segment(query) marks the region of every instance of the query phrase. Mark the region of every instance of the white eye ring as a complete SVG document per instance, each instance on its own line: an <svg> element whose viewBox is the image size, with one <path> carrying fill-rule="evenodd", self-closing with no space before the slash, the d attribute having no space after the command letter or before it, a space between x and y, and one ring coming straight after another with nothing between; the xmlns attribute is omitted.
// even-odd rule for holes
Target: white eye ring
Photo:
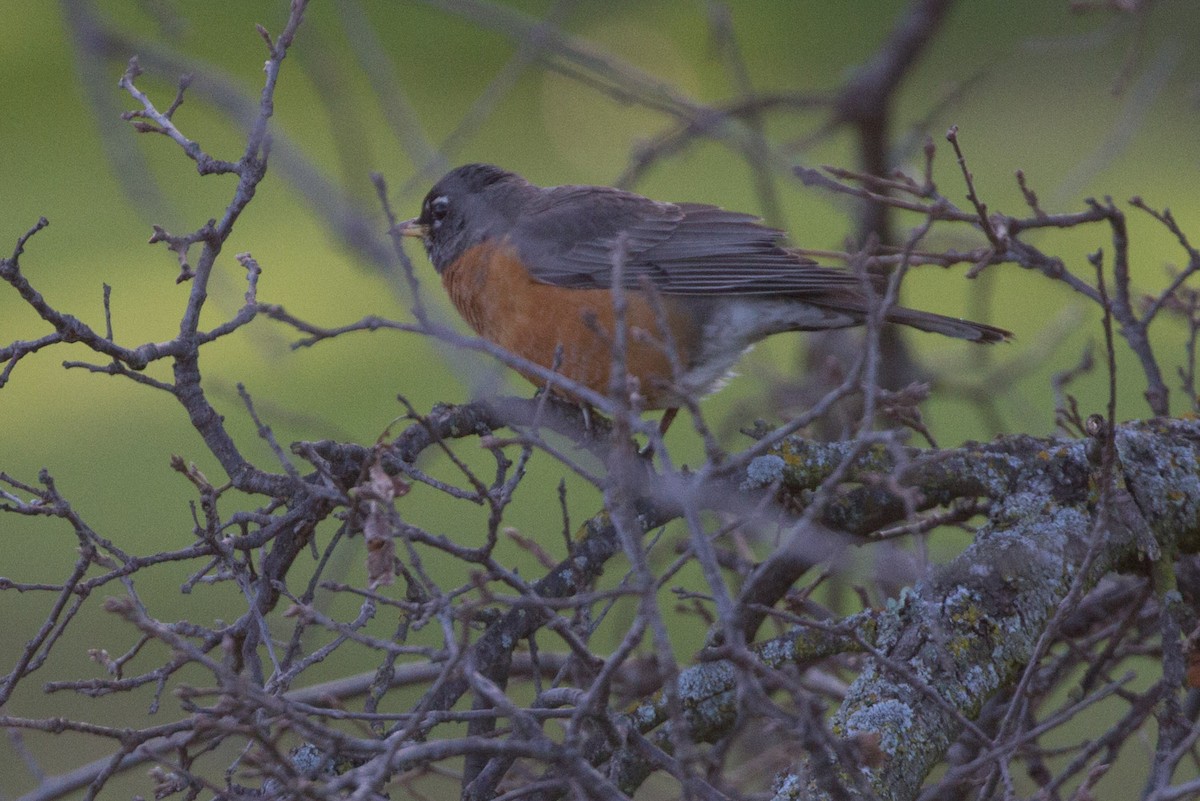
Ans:
<svg viewBox="0 0 1200 801"><path fill-rule="evenodd" d="M439 222L445 218L448 213L450 204L449 198L445 196L440 196L430 201L430 215L434 222Z"/></svg>

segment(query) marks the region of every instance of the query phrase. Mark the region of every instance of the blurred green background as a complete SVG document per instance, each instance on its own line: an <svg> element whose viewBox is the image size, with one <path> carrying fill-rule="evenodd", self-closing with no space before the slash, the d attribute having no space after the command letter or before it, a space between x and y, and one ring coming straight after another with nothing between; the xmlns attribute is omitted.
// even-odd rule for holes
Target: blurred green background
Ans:
<svg viewBox="0 0 1200 801"><path fill-rule="evenodd" d="M487 24L487 18L422 2L314 3L282 72L274 117L282 154L314 169L328 191L274 167L238 226L212 281L206 327L232 315L242 302L245 276L232 255L248 250L263 267L258 296L318 325L339 325L373 314L409 321L411 303L401 278L347 245L313 209L343 195L381 238L386 226L368 177L375 170L387 178L397 213L409 217L444 164L493 161L540 183L611 183L625 170L636 147L674 128L668 117L521 58L520 42ZM153 222L182 234L221 214L235 184L231 178L201 178L176 145L163 137L137 134L118 115L136 104L116 86L128 56L140 55L147 72L138 83L163 109L174 95L178 73L148 67L163 53L232 91L232 102L256 102L265 54L254 23L279 31L287 3L244 0L38 3L0 0L0 252L44 215L52 225L30 241L20 266L51 304L103 329L102 284L110 284L117 341L129 346L172 338L186 297L172 253L146 242ZM965 190L942 134L956 123L981 195L993 210L1024 214L1013 171L1022 169L1050 212L1080 210L1085 196L1144 197L1152 207L1170 207L1185 231L1200 232L1197 168L1200 7L1189 2L1157 2L1147 14L1072 14L1068 2L978 0L960 5L900 93L895 116L903 161L918 170L925 131L940 145L934 175L946 196L965 204ZM191 540L190 487L166 466L173 453L195 462L217 483L223 478L173 399L131 382L61 367L65 359L93 360L82 348L54 347L23 360L0 392L0 471L32 484L45 467L91 527L134 554L184 546ZM402 410L394 398L401 392L420 410L501 387L530 391L486 360L394 331L350 336L293 352L289 330L263 319L204 351L206 386L247 456L268 467L275 459L255 435L234 387L242 381L281 442L331 437L371 443ZM1088 341L1102 342L1098 313L1061 285L1005 265L970 283L962 270L917 269L905 286L907 304L963 316L980 314L979 283L989 282L989 321L1015 331L1017 342L987 353L935 337L910 337L921 359L961 389L988 368L1012 369L989 389L997 413L985 416L959 392L940 393L924 409L942 445L1009 431L1048 434L1055 424L1049 376L1075 364ZM906 3L737 0L726 4L751 83L759 91L830 92L877 47ZM529 2L487 6L555 22L590 46L651 75L697 103L736 98L737 84L711 33L709 6L700 2ZM652 196L762 212L751 169L725 145L707 140L656 163L634 188ZM733 384L703 407L727 431L760 417L775 419L770 382L800 369L803 340L782 336L745 359ZM22 581L60 582L75 559L75 540L60 523L3 515L0 576ZM838 249L853 230L853 210L837 197L801 186L780 171L781 223L804 247ZM818 110L768 116L767 134L796 164L855 166L854 142L846 131L812 139L827 115ZM119 650L133 640L92 605L40 680L98 675L84 648ZM245 128L196 90L174 117L181 130L218 158L237 159ZM1154 293L1185 255L1162 227L1131 211L1134 277L1137 288ZM547 531L561 554L555 485L564 470L538 457L510 523L533 537ZM163 618L205 621L237 610L208 589L180 597L183 571L161 570L155 585L137 587ZM0 650L4 672L45 614L53 595L0 593ZM429 491L403 509L412 522L471 542L483 514L442 503ZM82 702L66 693L40 698L29 679L7 714L73 714L103 721L128 700ZM1100 226L1068 233L1048 232L1031 240L1091 281L1086 254L1111 244ZM49 331L8 287L0 287L0 346ZM46 771L57 772L106 753L96 742L28 739ZM1136 362L1119 358L1120 418L1148 415ZM1183 355L1184 326L1164 321L1154 331L1171 387ZM1099 371L1072 386L1084 413L1104 410L1106 379ZM428 301L455 323L423 253L412 251ZM701 454L687 423L677 423L670 442L688 459ZM576 486L570 507L576 521L596 510L597 496ZM0 777L26 776L14 750L0 745ZM96 30L107 31L107 58L81 57ZM978 246L983 240L961 228L941 245ZM447 149L446 162L429 168L419 157ZM0 785L11 796L33 785L24 778ZM361 565L346 564L347 581L361 580ZM1176 390L1174 411L1190 408ZM149 371L168 379L168 364Z"/></svg>

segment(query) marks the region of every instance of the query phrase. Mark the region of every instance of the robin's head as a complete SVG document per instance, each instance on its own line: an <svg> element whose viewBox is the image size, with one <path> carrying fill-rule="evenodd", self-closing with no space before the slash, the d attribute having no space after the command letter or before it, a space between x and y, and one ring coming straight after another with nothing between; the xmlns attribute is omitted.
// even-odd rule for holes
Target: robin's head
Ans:
<svg viewBox="0 0 1200 801"><path fill-rule="evenodd" d="M440 273L468 249L490 238L503 236L526 201L538 189L516 174L488 164L469 164L454 169L438 181L425 197L418 217L400 224L400 232L405 236L420 236L435 268Z"/></svg>

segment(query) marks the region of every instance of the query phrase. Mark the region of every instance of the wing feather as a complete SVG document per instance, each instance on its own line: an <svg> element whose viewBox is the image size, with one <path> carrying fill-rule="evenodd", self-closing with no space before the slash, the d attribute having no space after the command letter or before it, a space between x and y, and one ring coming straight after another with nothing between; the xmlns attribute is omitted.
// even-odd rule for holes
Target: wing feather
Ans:
<svg viewBox="0 0 1200 801"><path fill-rule="evenodd" d="M778 246L783 232L763 225L755 216L695 203L663 203L620 190L603 187L565 186L545 189L541 196L527 205L512 238L534 277L546 283L574 287L611 287L614 257L619 241L624 245L623 285L635 290L647 281L664 294L783 294L812 295L858 287L860 279L848 271L821 267Z"/></svg>

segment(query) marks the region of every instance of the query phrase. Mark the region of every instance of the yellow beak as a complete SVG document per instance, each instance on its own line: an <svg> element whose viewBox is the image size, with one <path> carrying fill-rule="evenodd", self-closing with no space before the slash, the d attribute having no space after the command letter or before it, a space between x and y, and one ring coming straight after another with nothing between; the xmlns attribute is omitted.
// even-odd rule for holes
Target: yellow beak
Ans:
<svg viewBox="0 0 1200 801"><path fill-rule="evenodd" d="M404 236L422 238L428 237L428 226L418 223L418 218L413 218L398 223L396 227L397 232Z"/></svg>

